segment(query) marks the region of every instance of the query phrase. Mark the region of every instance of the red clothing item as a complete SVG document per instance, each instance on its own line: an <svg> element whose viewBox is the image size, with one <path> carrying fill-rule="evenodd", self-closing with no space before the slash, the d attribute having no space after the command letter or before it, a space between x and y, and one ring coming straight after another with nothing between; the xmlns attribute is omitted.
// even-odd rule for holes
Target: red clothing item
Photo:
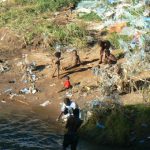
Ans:
<svg viewBox="0 0 150 150"><path fill-rule="evenodd" d="M71 87L71 84L69 80L66 80L64 84L64 87L67 88L67 89Z"/></svg>

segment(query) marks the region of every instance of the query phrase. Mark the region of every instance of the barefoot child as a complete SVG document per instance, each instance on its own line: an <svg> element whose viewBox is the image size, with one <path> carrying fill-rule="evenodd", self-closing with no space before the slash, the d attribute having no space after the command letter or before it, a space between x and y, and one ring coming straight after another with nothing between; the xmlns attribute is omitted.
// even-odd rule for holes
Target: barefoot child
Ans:
<svg viewBox="0 0 150 150"><path fill-rule="evenodd" d="M56 52L55 55L55 68L53 74L52 73L52 78L53 78L57 70L57 78L59 78L60 67L61 53L62 52Z"/></svg>
<svg viewBox="0 0 150 150"><path fill-rule="evenodd" d="M77 50L74 50L73 53L73 67L76 67L81 64L81 61L79 55L77 54Z"/></svg>
<svg viewBox="0 0 150 150"><path fill-rule="evenodd" d="M106 40L107 41L99 41L99 45L101 49L100 50L100 59L99 63L100 65L103 61L104 56L105 58L105 52L106 48L108 51L111 45L111 43L110 42Z"/></svg>
<svg viewBox="0 0 150 150"><path fill-rule="evenodd" d="M108 64L116 64L117 62L117 61L116 57L112 54L111 54L109 50L106 50L105 52L106 60Z"/></svg>
<svg viewBox="0 0 150 150"><path fill-rule="evenodd" d="M64 86L62 90L58 91L58 93L65 91L68 89L72 88L72 86L70 82L70 78L71 77L67 76L65 78Z"/></svg>

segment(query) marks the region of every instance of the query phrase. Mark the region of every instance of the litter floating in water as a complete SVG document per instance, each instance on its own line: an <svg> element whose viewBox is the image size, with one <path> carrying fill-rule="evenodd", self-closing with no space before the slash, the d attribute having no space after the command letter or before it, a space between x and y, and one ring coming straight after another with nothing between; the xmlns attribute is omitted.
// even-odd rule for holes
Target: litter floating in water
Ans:
<svg viewBox="0 0 150 150"><path fill-rule="evenodd" d="M45 107L50 104L52 103L48 100L44 102L45 103L40 104L40 106Z"/></svg>

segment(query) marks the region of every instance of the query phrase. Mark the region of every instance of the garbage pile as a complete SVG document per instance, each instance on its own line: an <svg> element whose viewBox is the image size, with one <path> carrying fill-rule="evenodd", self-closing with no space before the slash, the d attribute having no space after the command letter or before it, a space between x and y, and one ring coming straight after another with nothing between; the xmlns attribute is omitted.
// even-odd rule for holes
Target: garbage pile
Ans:
<svg viewBox="0 0 150 150"><path fill-rule="evenodd" d="M36 66L35 62L29 63L28 58L27 60L27 55L23 55L22 69L24 73L24 75L23 75L21 80L25 83L29 83L30 87L28 88L24 88L20 90L20 93L23 94L27 94L31 93L34 94L38 91L37 90L35 86L35 83L37 79L36 75L33 73L33 71L36 67Z"/></svg>
<svg viewBox="0 0 150 150"><path fill-rule="evenodd" d="M121 77L118 73L119 66L118 65L112 66L107 65L105 66L100 68L98 67L93 68L92 70L94 75L98 76L100 78L99 83L100 81L99 86L99 88L101 93L103 97L106 96L115 95L114 93L120 90L120 86L119 85L121 84L119 84L121 81Z"/></svg>
<svg viewBox="0 0 150 150"><path fill-rule="evenodd" d="M2 73L6 72L10 70L10 66L9 66L7 61L0 60L0 73Z"/></svg>
<svg viewBox="0 0 150 150"><path fill-rule="evenodd" d="M144 48L146 41L145 35L147 34L148 36L150 29L149 31L150 25L150 15L149 6L147 3L147 1L143 1L137 0L133 2L130 2L126 0L107 0L109 1L102 0L98 0L90 1L82 0L78 5L76 12L80 13L78 14L83 13L87 14L93 12L97 14L101 19L100 25L98 29L97 26L95 29L100 31L100 30L104 29L109 31L109 33L113 33L118 35L118 39L112 39L115 41L119 44L118 46L126 52L128 52L132 49L133 50L140 50ZM123 38L125 35L126 39ZM134 39L132 40L130 42L130 39ZM94 31L94 26L93 29Z"/></svg>
<svg viewBox="0 0 150 150"><path fill-rule="evenodd" d="M117 72L112 71L113 69L108 67L100 68L94 68L94 74L101 77L100 85L101 93L104 95L112 94L115 89L121 90L121 81L125 81L130 80L132 76L136 75L145 71L150 71L150 47L149 43L150 43L149 37L150 33L150 8L149 1L145 0L146 1L135 0L137 1L119 0L98 0L90 1L82 0L79 4L76 11L79 13L83 13L87 14L93 12L97 14L101 19L99 28L96 27L96 30L101 31L107 31L109 34L108 38L115 47L119 49L123 50L124 54L125 60L121 65L123 72L123 77L115 73Z"/></svg>

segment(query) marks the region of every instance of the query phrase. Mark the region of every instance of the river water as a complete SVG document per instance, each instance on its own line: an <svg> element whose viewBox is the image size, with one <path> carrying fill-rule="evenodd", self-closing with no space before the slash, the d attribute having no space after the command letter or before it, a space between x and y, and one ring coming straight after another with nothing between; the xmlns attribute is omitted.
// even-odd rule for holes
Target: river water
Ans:
<svg viewBox="0 0 150 150"><path fill-rule="evenodd" d="M29 109L25 109L20 107L5 107L0 106L0 150L61 150L63 137L63 130L62 126L58 125L58 123L53 121L53 122L48 118L42 118L40 114ZM92 145L82 140L81 139L78 148L78 150L112 150L112 148L108 147L101 147ZM122 149L117 149L120 150Z"/></svg>

